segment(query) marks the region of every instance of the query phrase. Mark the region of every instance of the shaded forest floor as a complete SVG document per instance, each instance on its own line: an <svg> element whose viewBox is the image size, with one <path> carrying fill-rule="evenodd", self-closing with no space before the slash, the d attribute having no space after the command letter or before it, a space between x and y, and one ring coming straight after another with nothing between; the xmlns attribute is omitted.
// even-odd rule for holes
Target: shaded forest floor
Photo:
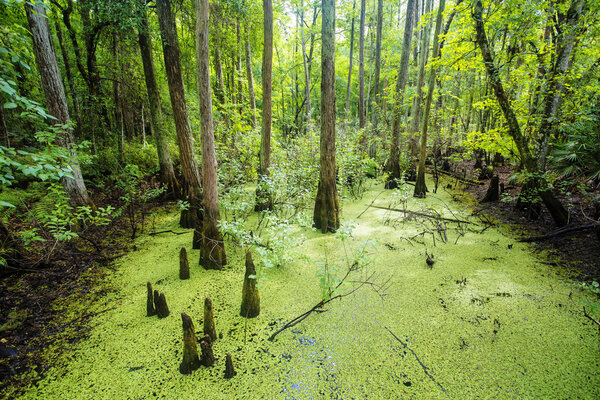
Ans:
<svg viewBox="0 0 600 400"><path fill-rule="evenodd" d="M480 396L545 398L562 397L596 398L600 382L597 331L582 315L580 307L588 296L564 274L563 262L548 252L540 259L531 255L531 246L514 241L514 228L487 226L486 220L472 214L474 205L458 193L442 191L423 200L409 199L405 214L366 206L389 207L393 202L390 193L374 185L361 200L345 200L343 221L355 220L356 227L346 249L351 253L364 247L366 241L378 241L377 249L367 251L372 259L355 281L390 282L384 296L366 287L328 307L327 312L315 314L296 327L280 334L274 343L265 340L275 330L319 301L321 294L315 275L325 262L342 272L346 265L344 248L336 237L295 226L293 234L305 237L293 262L264 272L268 279L261 284L262 314L247 322L238 316L244 249L228 244L229 266L223 271L206 271L197 266L197 251L190 251L191 281L177 280L178 250L191 242L191 234L146 236L136 240L134 250L117 261L105 280L97 294L64 299L51 305L59 327L77 330L39 350L41 363L25 377L31 382L44 378L25 390L25 398L122 398L189 397L204 389L206 398L348 398L352 397L469 398ZM201 330L202 302L208 294L214 301L218 331L225 335L214 344L219 365L185 377L177 371L181 354L181 310L191 315L197 330ZM145 317L145 284L148 279L167 296L172 315L162 320ZM238 374L231 382L222 379L224 353L232 353ZM158 227L179 231L176 213L167 209L158 216ZM469 222L442 222L410 215L410 211ZM97 276L88 280L89 290L96 287ZM425 261L429 255L436 261L430 269ZM3 394L10 397L13 389L5 386Z"/></svg>
<svg viewBox="0 0 600 400"><path fill-rule="evenodd" d="M600 237L591 229L581 231L576 231L569 234L561 235L534 243L534 247L550 255L556 265L562 267L574 279L585 281L593 280L600 281ZM550 234L558 230L547 210L542 206L541 215L536 218L531 218L523 211L516 210L514 201L509 202L499 201L490 203L480 204L475 207L512 228L516 237L527 238L535 238ZM580 195L567 196L558 194L562 204L568 207L572 219L570 225L574 226L587 224L591 221L586 219L585 215L589 216L594 215L595 211L591 206L583 202ZM508 182L513 170L509 167L498 167L496 171L507 192L514 198L519 195L520 187L512 187ZM489 180L484 180L482 185L464 185L463 190L473 195L475 199L479 200L483 199L489 184Z"/></svg>

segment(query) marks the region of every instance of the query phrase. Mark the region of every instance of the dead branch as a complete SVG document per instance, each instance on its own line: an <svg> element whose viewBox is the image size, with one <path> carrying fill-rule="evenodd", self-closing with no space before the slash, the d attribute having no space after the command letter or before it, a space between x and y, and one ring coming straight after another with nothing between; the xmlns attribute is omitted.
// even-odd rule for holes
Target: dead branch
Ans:
<svg viewBox="0 0 600 400"><path fill-rule="evenodd" d="M386 325L382 327L387 330L406 350L410 351L423 370L426 376L430 378L444 393L446 390L428 371L429 368L423 363L415 352L415 351L408 347L407 343L404 342L390 330Z"/></svg>
<svg viewBox="0 0 600 400"><path fill-rule="evenodd" d="M438 219L450 222L470 224L475 224L475 223L468 221L451 218L447 218L439 216L440 215L435 215L419 212L407 210L398 209L373 205L369 206L371 207L390 211L401 212L421 217L434 219Z"/></svg>
<svg viewBox="0 0 600 400"><path fill-rule="evenodd" d="M542 241L566 234L574 232L597 228L600 225L596 223L593 224L589 224L578 226L574 226L562 228L548 234L542 236L536 237L523 238L518 240L520 242L535 242Z"/></svg>

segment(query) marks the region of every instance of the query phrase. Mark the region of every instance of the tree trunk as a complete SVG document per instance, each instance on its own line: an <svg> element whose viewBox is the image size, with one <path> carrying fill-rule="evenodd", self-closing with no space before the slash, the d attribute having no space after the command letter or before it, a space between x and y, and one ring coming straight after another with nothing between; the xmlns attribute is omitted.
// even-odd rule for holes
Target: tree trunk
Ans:
<svg viewBox="0 0 600 400"><path fill-rule="evenodd" d="M193 142L193 138L188 117L180 60L180 53L174 17L171 8L170 0L156 0L157 11L162 39L165 66L176 129L184 182L184 191L189 200L190 207L181 213L180 225L185 228L195 228L201 219L202 185Z"/></svg>
<svg viewBox="0 0 600 400"><path fill-rule="evenodd" d="M306 52L306 43L304 31L304 10L303 3L301 3L301 38L302 48L303 64L305 83L305 97L304 118L303 116L304 121L303 125L304 133L306 132L308 127L312 126L312 112L311 93L311 89L310 87L311 83L309 67L308 62L309 64L308 56Z"/></svg>
<svg viewBox="0 0 600 400"><path fill-rule="evenodd" d="M348 78L346 92L346 96L345 117L347 121L349 119L350 95L351 80L352 74L353 58L354 36L354 30L355 20L354 13L356 4L356 0L354 0L353 5L352 11L351 34L350 46L349 65Z"/></svg>
<svg viewBox="0 0 600 400"><path fill-rule="evenodd" d="M263 100L262 123L261 146L260 151L259 180L257 188L255 210L260 211L267 210L272 208L272 198L265 181L269 174L270 163L271 145L272 113L272 70L273 48L273 17L272 0L263 0L264 20L264 41L262 74Z"/></svg>
<svg viewBox="0 0 600 400"><path fill-rule="evenodd" d="M373 97L375 105L372 109L372 119L374 128L376 132L379 119L379 115L381 104L380 93L379 89L380 83L381 55L382 30L383 20L383 0L378 0L377 19L377 32L375 56L374 84Z"/></svg>
<svg viewBox="0 0 600 400"><path fill-rule="evenodd" d="M208 0L197 0L196 5L197 18L196 25L196 46L197 80L199 100L199 106L201 125L202 150L204 188L204 214L201 226L200 240L200 265L207 269L221 269L226 263L226 256L222 234L217 227L219 219L217 166L214 143L209 58L209 7ZM200 227L199 223L196 231Z"/></svg>
<svg viewBox="0 0 600 400"><path fill-rule="evenodd" d="M118 46L118 38L116 32L113 32L112 41L113 64L115 68L115 75L113 79L114 114L116 130L118 137L117 137L119 157L122 164L125 162L124 149L124 118L123 101L121 97L120 82L120 73L122 70L122 65L120 65Z"/></svg>
<svg viewBox="0 0 600 400"><path fill-rule="evenodd" d="M359 120L359 129L365 128L366 122L364 94L364 42L365 20L365 12L366 4L365 0L361 0L361 8L359 30L359 102L358 106Z"/></svg>
<svg viewBox="0 0 600 400"><path fill-rule="evenodd" d="M475 23L476 31L476 41L481 51L488 76L489 82L493 89L497 100L507 122L509 135L511 136L520 154L523 165L529 173L539 174L536 163L531 153L526 137L522 133L518 121L503 87L498 70L494 62L485 31L483 20L483 8L481 0L476 0L473 10L473 19ZM566 225L569 220L569 215L567 211L554 196L549 188L539 192L539 194L553 218L556 225L560 227ZM542 187L546 186L546 184L541 176L535 186Z"/></svg>
<svg viewBox="0 0 600 400"><path fill-rule="evenodd" d="M58 124L70 125L70 120L67 102L61 77L53 46L50 40L48 20L46 16L45 6L40 2L32 6L28 2L25 6L29 26L33 39L33 49L44 92L49 113L56 118ZM69 126L57 134L56 141L58 145L68 150L71 158L69 165L72 177L61 177L61 182L72 204L78 206L93 205L89 197L84 183L76 153L73 147L73 142L72 130Z"/></svg>
<svg viewBox="0 0 600 400"><path fill-rule="evenodd" d="M335 109L335 0L322 0L322 53L321 57L322 69L321 94L321 124L320 155L321 171L314 211L314 226L324 232L335 232L340 226L339 204L336 183L335 146L336 124Z"/></svg>
<svg viewBox="0 0 600 400"><path fill-rule="evenodd" d="M544 111L539 131L541 139L539 147L540 153L537 158L537 167L539 171L544 172L546 168L546 160L550 150L550 142L556 129L557 124L556 121L559 109L561 97L564 88L563 79L567 72L572 53L575 43L575 39L578 33L579 18L581 14L584 0L576 0L571 6L566 14L566 20L561 24L556 46L556 59L550 74L549 81L547 85L544 103Z"/></svg>
<svg viewBox="0 0 600 400"><path fill-rule="evenodd" d="M140 29L138 39L142 61L150 110L150 116L153 135L156 143L160 172L160 178L162 183L167 186L169 192L175 196L179 196L179 184L176 178L172 161L168 145L167 132L164 124L161 107L160 93L157 84L152 52L152 45L146 11L144 10L142 16L142 25Z"/></svg>
<svg viewBox="0 0 600 400"><path fill-rule="evenodd" d="M415 186L414 195L416 197L425 197L426 192L428 191L425 182L425 168L427 141L427 137L433 93L436 83L437 68L431 68L429 79L428 93L426 99L422 130L421 131L421 140L420 155ZM432 60L439 58L441 36L440 38L443 13L445 6L445 0L440 0L437 17L434 38L434 47L432 56Z"/></svg>
<svg viewBox="0 0 600 400"><path fill-rule="evenodd" d="M8 131L7 126L5 121L3 107L0 107L0 137L2 137L4 147L10 147L10 140Z"/></svg>
<svg viewBox="0 0 600 400"><path fill-rule="evenodd" d="M80 131L81 127L81 116L79 99L76 92L75 87L71 66L70 60L65 45L61 28L58 19L56 19L55 24L58 42L60 47L62 57L65 68L65 72L73 105L73 109L77 125L74 129L76 133Z"/></svg>
<svg viewBox="0 0 600 400"><path fill-rule="evenodd" d="M255 128L257 124L256 108L256 104L254 88L254 82L252 66L251 51L250 43L249 38L249 23L246 27L245 48L245 53L246 69L248 84L248 89L251 111L251 115L252 127Z"/></svg>
<svg viewBox="0 0 600 400"><path fill-rule="evenodd" d="M393 189L398 187L398 183L402 177L402 173L399 163L402 110L402 105L404 101L404 93L407 80L414 18L414 8L416 0L408 0L407 3L402 51L398 76L396 83L395 100L393 111L393 121L390 151L389 169L388 171L389 175L386 184L386 188Z"/></svg>

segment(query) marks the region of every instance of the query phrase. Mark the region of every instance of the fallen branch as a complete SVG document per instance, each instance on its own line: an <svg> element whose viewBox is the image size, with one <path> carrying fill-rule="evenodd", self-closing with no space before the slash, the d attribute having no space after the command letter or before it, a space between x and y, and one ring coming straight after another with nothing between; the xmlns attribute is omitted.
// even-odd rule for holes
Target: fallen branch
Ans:
<svg viewBox="0 0 600 400"><path fill-rule="evenodd" d="M407 343L404 342L391 331L387 326L383 326L383 328L387 330L403 347L412 353L412 354L423 370L426 376L430 378L443 392L446 392L446 389L438 382L436 380L428 371L429 368L420 360L418 356L412 349L408 347Z"/></svg>
<svg viewBox="0 0 600 400"><path fill-rule="evenodd" d="M599 224L587 224L585 225L568 227L557 230L548 234L542 236L536 237L523 238L518 240L520 242L535 242L542 241L569 233L591 229L595 228L599 226Z"/></svg>
<svg viewBox="0 0 600 400"><path fill-rule="evenodd" d="M449 176L458 180L459 181L473 185L482 185L485 183L480 181L461 177L452 173L441 170L438 170L437 172L447 176Z"/></svg>
<svg viewBox="0 0 600 400"><path fill-rule="evenodd" d="M367 207L366 209L357 216L357 219L359 219L373 204L380 195L385 192L385 189L378 194L377 195Z"/></svg>
<svg viewBox="0 0 600 400"><path fill-rule="evenodd" d="M591 316L587 311L585 307L583 307L584 316L597 325L598 325L599 331L599 335L600 333L600 321Z"/></svg>
<svg viewBox="0 0 600 400"><path fill-rule="evenodd" d="M462 220L451 218L446 218L438 215L434 215L430 214L407 210L385 207L370 205L370 207L391 211L407 213L413 215L419 216L427 218L436 219L442 220L450 222L470 224L474 224L473 222Z"/></svg>
<svg viewBox="0 0 600 400"><path fill-rule="evenodd" d="M148 234L151 236L152 236L164 233L171 233L176 235L180 235L185 234L190 232L188 231L180 232L176 232L172 230L162 230L164 231L152 232Z"/></svg>

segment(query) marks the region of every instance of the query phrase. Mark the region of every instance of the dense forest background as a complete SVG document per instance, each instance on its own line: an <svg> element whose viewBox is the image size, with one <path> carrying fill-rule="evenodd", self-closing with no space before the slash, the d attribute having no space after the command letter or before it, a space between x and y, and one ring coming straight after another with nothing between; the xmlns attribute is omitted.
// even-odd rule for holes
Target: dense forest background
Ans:
<svg viewBox="0 0 600 400"><path fill-rule="evenodd" d="M200 266L220 270L227 262L225 242L257 246L261 266L281 264L283 251L297 245L289 234L289 221L333 233L344 224L343 203L360 197L373 178L401 197L424 197L437 190L440 175L471 185L485 184L483 200L510 205L531 221L552 221L555 237L572 232L600 233L600 0L499 1L389 0L258 1L248 0L45 0L0 0L0 208L0 274L10 276L54 268L85 269L97 262L108 263L130 245L129 239L151 230L158 205L168 203L181 213L180 227L194 229L193 248L200 249ZM245 225L255 210L268 222L251 229ZM3 326L19 317L2 316Z"/></svg>

